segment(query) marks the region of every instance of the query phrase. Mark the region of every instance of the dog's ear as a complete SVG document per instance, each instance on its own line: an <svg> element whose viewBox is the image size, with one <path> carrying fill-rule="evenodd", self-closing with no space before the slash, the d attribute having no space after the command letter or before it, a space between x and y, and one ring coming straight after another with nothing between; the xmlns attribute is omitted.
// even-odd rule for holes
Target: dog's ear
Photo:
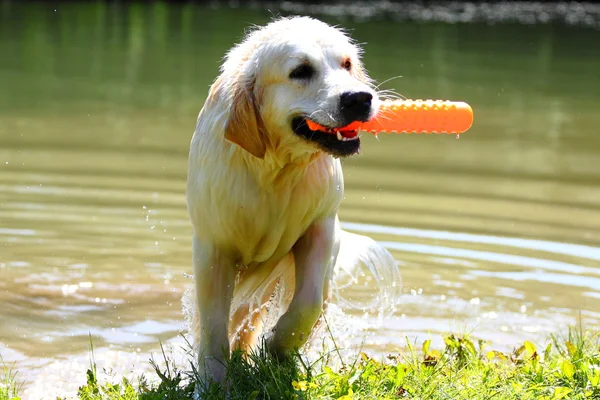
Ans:
<svg viewBox="0 0 600 400"><path fill-rule="evenodd" d="M254 92L254 81L249 84L239 84L228 90L233 90L232 104L225 129L225 139L239 146L259 159L263 159L265 155L268 141L266 131L259 112L259 105Z"/></svg>

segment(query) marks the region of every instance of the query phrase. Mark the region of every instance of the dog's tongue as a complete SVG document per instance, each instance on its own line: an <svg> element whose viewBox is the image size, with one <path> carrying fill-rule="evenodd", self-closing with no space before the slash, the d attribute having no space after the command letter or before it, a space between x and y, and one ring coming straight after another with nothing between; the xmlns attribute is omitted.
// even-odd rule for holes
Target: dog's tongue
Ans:
<svg viewBox="0 0 600 400"><path fill-rule="evenodd" d="M361 122L359 121L352 122L352 123L343 127L335 128L328 128L321 125L313 121L307 119L306 122L309 129L322 131L334 133L340 132L341 135L347 138L352 138L358 135L357 129L359 129Z"/></svg>
<svg viewBox="0 0 600 400"><path fill-rule="evenodd" d="M349 130L343 129L345 130L340 129L338 130L343 137L351 139L352 138L356 137L358 134L357 130Z"/></svg>

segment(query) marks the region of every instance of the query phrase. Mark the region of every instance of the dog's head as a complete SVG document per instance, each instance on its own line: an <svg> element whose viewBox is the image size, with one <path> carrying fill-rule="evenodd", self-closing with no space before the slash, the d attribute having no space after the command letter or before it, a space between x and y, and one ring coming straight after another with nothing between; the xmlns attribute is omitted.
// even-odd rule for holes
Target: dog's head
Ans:
<svg viewBox="0 0 600 400"><path fill-rule="evenodd" d="M365 121L372 118L377 111L379 101L360 59L360 48L343 32L320 21L306 17L280 19L250 32L242 42L230 50L222 67L222 73L215 86L222 96L227 96L231 104L225 129L225 138L238 145L257 157L262 158L268 150L287 154L293 156L323 151L341 158L359 152L360 142L357 132L349 131L339 135L330 131L310 130L306 123L307 118L326 128L341 127L355 121Z"/></svg>

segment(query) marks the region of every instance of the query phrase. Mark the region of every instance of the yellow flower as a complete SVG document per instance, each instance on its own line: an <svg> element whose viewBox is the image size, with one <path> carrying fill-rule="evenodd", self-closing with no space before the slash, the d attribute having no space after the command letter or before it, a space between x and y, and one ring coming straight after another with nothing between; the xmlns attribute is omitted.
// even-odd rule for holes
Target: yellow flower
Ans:
<svg viewBox="0 0 600 400"><path fill-rule="evenodd" d="M293 381L292 384L295 390L306 391L308 387L308 383L306 381L302 381L298 382L297 381Z"/></svg>

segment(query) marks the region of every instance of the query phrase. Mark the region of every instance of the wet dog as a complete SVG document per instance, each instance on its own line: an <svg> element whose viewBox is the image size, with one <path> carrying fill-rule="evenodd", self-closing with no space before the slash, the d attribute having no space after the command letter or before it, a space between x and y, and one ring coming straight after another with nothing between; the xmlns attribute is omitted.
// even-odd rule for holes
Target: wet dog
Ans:
<svg viewBox="0 0 600 400"><path fill-rule="evenodd" d="M280 18L249 32L242 42L229 51L199 115L190 150L187 189L188 210L193 227L193 256L195 287L187 305L199 361L198 370L209 379L222 382L225 372L224 361L233 347L253 348L263 330L269 299L279 292L285 311L265 336L268 349L281 357L306 342L332 294L335 269L360 262L391 277L387 283L399 280L397 267L390 254L369 238L345 232L340 227L338 212L345 191L340 158L358 154L361 144L358 132L313 131L305 124L308 118L327 128L342 127L354 121L367 121L377 113L380 101L360 59L361 50L343 31L308 17Z"/></svg>

